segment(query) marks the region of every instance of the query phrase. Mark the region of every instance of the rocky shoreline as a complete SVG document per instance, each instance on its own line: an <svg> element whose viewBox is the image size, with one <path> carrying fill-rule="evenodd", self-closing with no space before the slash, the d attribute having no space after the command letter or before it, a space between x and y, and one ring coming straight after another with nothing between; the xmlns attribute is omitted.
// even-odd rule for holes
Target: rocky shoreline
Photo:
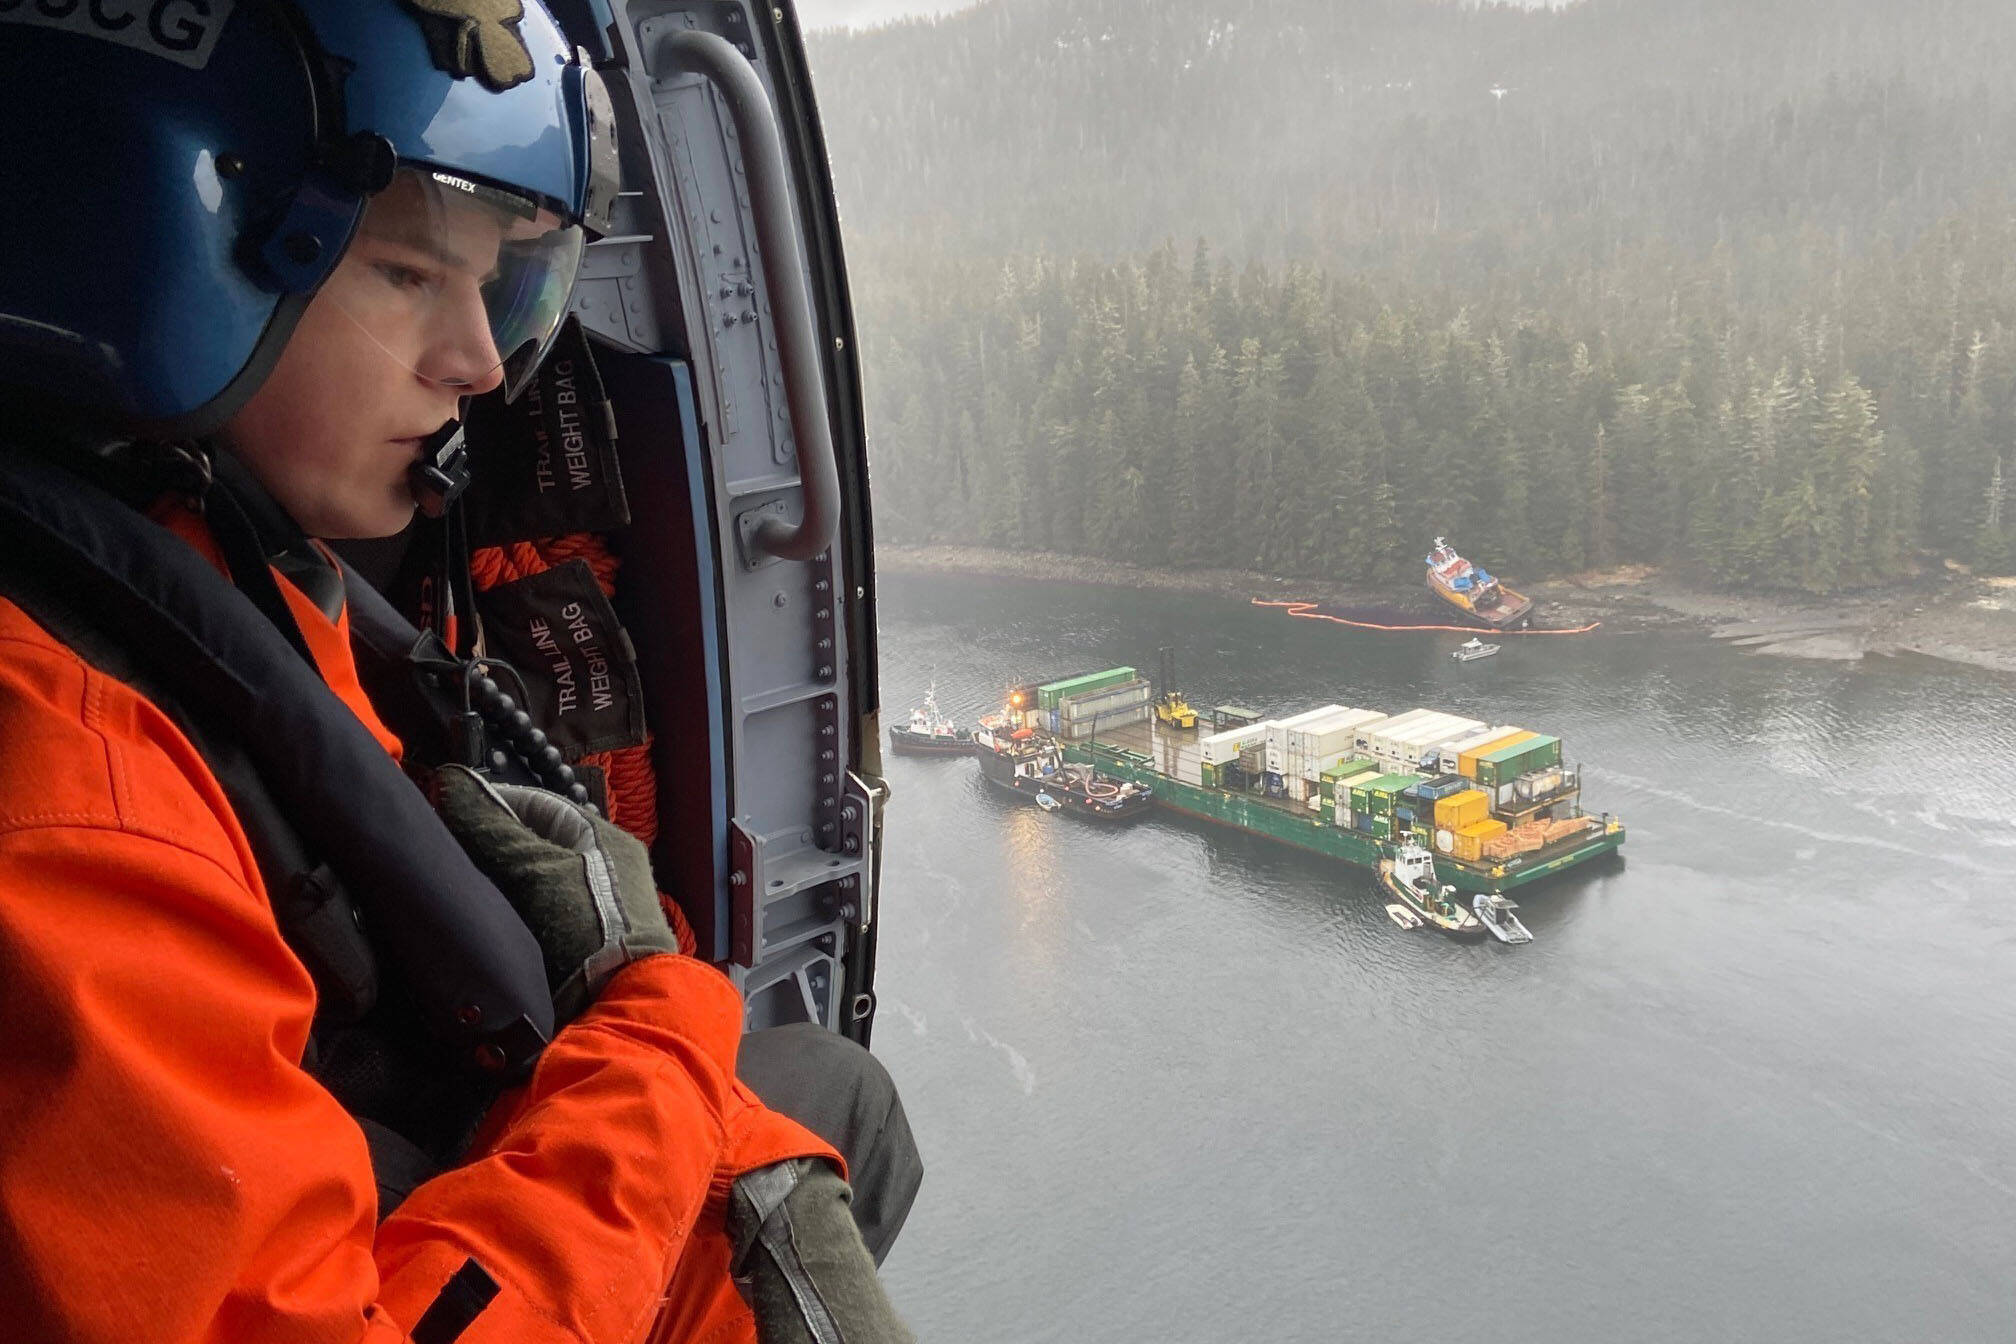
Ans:
<svg viewBox="0 0 2016 1344"><path fill-rule="evenodd" d="M1600 621L1611 633L1692 629L1757 654L1841 661L1874 656L1922 656L2016 675L2016 579L1980 578L1950 564L1909 583L1822 600L1787 595L1719 592L1693 587L1655 569L1636 566L1583 574L1520 586L1542 606L1540 621L1563 628ZM1308 601L1343 607L1392 601L1393 593L1233 570L1184 571L1157 569L1054 553L1005 551L979 547L877 543L876 560L879 572L910 574L951 573L1152 590L1207 593L1226 597Z"/></svg>

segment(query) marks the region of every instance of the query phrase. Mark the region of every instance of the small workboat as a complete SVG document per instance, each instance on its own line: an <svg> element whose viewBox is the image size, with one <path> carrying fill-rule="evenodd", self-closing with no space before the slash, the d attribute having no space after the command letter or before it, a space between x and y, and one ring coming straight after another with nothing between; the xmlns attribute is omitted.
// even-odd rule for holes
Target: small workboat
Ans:
<svg viewBox="0 0 2016 1344"><path fill-rule="evenodd" d="M1419 844L1409 841L1402 844L1396 857L1379 860L1379 874L1385 890L1429 926L1458 941L1472 941L1486 937L1486 927L1472 912L1455 899L1456 888L1437 882L1432 854Z"/></svg>
<svg viewBox="0 0 2016 1344"><path fill-rule="evenodd" d="M1490 932L1501 941L1510 944L1520 944L1532 941L1532 934L1516 916L1517 905L1504 895L1495 893L1478 893L1473 900L1474 913Z"/></svg>
<svg viewBox="0 0 2016 1344"><path fill-rule="evenodd" d="M1466 662L1493 656L1500 651L1501 646L1496 644L1486 644L1473 637L1453 651L1451 656L1457 660Z"/></svg>
<svg viewBox="0 0 2016 1344"><path fill-rule="evenodd" d="M1423 922L1420 917L1403 905L1395 904L1387 904L1384 908L1390 919L1399 927L1406 930L1413 930L1421 928Z"/></svg>
<svg viewBox="0 0 2016 1344"><path fill-rule="evenodd" d="M933 682L922 705L912 710L909 726L893 726L890 732L892 749L899 754L914 755L970 755L975 747L970 731L958 728L952 720L941 712L935 697L935 684Z"/></svg>

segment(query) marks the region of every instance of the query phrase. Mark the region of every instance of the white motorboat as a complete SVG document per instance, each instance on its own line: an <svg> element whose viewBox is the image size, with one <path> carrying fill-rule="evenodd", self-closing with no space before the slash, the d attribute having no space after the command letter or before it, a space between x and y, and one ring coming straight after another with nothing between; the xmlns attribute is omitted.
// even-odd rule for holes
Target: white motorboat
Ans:
<svg viewBox="0 0 2016 1344"><path fill-rule="evenodd" d="M1473 909L1477 917L1496 938L1508 944L1520 944L1532 941L1533 935L1516 916L1517 905L1503 894L1478 893L1473 900Z"/></svg>
<svg viewBox="0 0 2016 1344"><path fill-rule="evenodd" d="M1500 651L1501 646L1497 644L1486 644L1473 637L1453 651L1451 656L1457 660L1466 662L1493 656Z"/></svg>

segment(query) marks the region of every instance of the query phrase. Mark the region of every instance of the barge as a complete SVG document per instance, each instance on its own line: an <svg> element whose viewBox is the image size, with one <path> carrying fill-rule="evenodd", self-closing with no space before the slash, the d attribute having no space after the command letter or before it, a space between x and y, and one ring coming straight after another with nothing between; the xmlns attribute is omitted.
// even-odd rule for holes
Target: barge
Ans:
<svg viewBox="0 0 2016 1344"><path fill-rule="evenodd" d="M1514 728L1493 728L1425 709L1394 716L1333 706L1326 710L1214 733L1178 730L1153 720L1103 728L1087 740L1060 741L1021 729L1096 774L1142 787L1162 809L1348 863L1374 874L1409 841L1432 851L1441 880L1467 894L1503 894L1618 851L1628 836L1621 818L1582 810L1580 772L1560 766L1560 740Z"/></svg>

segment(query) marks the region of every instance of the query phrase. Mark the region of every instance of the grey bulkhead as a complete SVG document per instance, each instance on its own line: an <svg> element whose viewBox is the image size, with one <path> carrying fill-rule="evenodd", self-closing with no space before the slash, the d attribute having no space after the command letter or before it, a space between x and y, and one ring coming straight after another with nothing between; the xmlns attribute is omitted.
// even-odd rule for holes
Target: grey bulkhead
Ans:
<svg viewBox="0 0 2016 1344"><path fill-rule="evenodd" d="M624 618L648 672L661 801L660 875L686 894L705 956L730 962L746 996L751 1028L811 1020L865 1041L870 1027L881 804L870 529L854 335L824 154L794 16L787 4L559 1L553 8L608 76L624 173L615 231L587 254L574 309L600 344L632 505L631 546L660 562L625 572Z"/></svg>

